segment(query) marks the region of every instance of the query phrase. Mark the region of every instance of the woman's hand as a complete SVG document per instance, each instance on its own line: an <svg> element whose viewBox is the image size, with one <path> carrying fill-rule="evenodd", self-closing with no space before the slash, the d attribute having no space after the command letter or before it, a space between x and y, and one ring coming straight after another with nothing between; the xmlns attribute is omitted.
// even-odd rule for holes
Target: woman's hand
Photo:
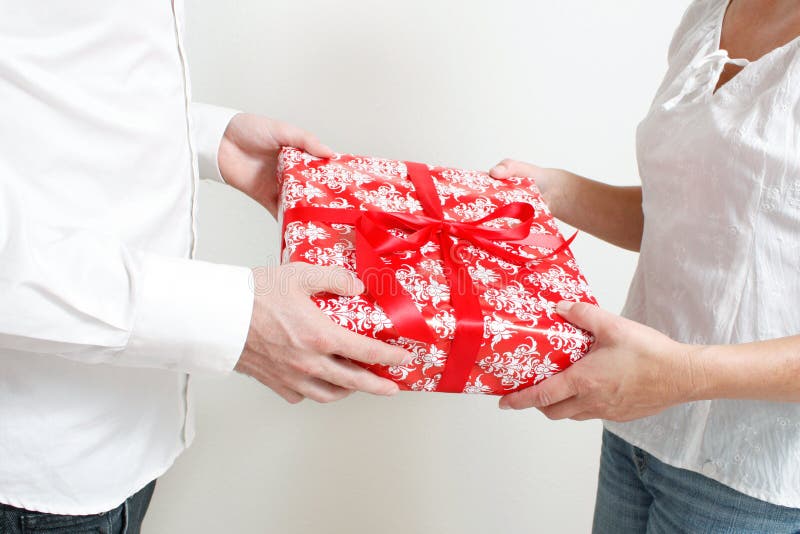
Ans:
<svg viewBox="0 0 800 534"><path fill-rule="evenodd" d="M499 179L515 176L523 176L533 178L553 216L576 228L617 246L638 252L642 240L644 220L642 208L642 192L640 186L628 187L614 186L584 178L565 170L544 168L531 164L508 159L503 161L490 170L490 175Z"/></svg>
<svg viewBox="0 0 800 534"><path fill-rule="evenodd" d="M532 164L509 159L505 159L499 163L490 170L490 175L495 178L501 179L516 176L528 177L534 180L541 194L554 216L559 217L556 213L558 211L557 200L559 196L560 187L563 187L568 172L560 169L555 169L543 168Z"/></svg>
<svg viewBox="0 0 800 534"><path fill-rule="evenodd" d="M227 128L220 145L218 159L221 173L226 182L233 187L243 192L267 208L272 215L276 217L279 191L277 176L278 156L282 147L289 146L304 150L313 155L322 158L330 158L335 154L330 148L324 145L312 134L294 126L272 119L258 115L242 113L234 116Z"/></svg>
<svg viewBox="0 0 800 534"><path fill-rule="evenodd" d="M646 326L614 315L589 304L562 302L557 309L559 314L571 323L594 333L596 340L591 352L573 366L535 386L503 397L499 406L504 409L522 409L535 407L551 419L603 419L615 421L627 421L655 414L673 405L698 399L708 386L702 365L698 365L694 354L703 348L681 344Z"/></svg>

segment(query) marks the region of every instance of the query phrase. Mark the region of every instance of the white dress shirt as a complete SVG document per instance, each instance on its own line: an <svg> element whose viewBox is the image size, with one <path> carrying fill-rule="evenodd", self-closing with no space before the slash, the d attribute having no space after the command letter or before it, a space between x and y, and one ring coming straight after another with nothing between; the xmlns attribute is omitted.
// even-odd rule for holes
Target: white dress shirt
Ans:
<svg viewBox="0 0 800 534"><path fill-rule="evenodd" d="M190 87L182 42L182 2L165 0L89 0L70 2L0 0L0 351L0 502L18 507L59 514L94 514L111 509L164 472L192 440L187 372L232 370L243 348L252 312L250 269L191 261L195 242L194 226L198 175L220 179L216 151L233 111L190 103Z"/></svg>
<svg viewBox="0 0 800 534"><path fill-rule="evenodd" d="M719 49L720 31L728 0L699 0L691 5L676 34L670 50L668 72L649 113L638 129L638 155L643 188L645 226L639 262L624 315L653 327L682 342L702 344L735 344L800 334L800 54L800 38L755 61L733 59ZM800 404L733 400L715 400L679 405L658 415L625 424L607 423L606 428L669 464L703 474L748 495L775 504L800 508ZM745 68L714 94L720 74L728 62Z"/></svg>

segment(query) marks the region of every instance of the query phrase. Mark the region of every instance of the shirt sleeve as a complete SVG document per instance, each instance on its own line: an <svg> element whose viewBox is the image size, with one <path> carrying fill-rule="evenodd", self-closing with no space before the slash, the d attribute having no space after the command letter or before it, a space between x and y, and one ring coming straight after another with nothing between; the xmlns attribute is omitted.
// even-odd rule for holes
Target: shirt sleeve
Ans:
<svg viewBox="0 0 800 534"><path fill-rule="evenodd" d="M186 372L226 372L233 369L242 351L249 328L254 297L250 269L164 256L128 247L116 237L89 230L48 227L24 215L24 210L10 202L0 215L0 350L58 356L86 363L103 363L125 366L171 369Z"/></svg>
<svg viewBox="0 0 800 534"><path fill-rule="evenodd" d="M190 110L193 129L193 133L199 164L199 174L201 178L212 180L225 183L218 164L218 154L221 141L230 121L240 111L201 103L192 103Z"/></svg>

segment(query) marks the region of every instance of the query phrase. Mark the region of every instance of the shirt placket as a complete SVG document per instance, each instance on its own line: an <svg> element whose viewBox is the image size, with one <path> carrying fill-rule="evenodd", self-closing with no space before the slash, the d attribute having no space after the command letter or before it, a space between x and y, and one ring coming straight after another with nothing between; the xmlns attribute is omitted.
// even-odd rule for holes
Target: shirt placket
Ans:
<svg viewBox="0 0 800 534"><path fill-rule="evenodd" d="M182 3L172 0L171 4L176 43L181 67L184 92L184 102L186 122L186 134L190 152L192 176L191 199L190 213L191 217L191 245L189 253L191 258L195 258L197 238L197 223L196 219L197 207L197 192L199 184L199 171L197 167L197 156L191 133L193 128L190 110L191 100L191 87L188 68L188 63L183 42L182 20L183 16ZM191 386L191 377L187 374L182 375L183 386L184 418L182 433L183 444L187 444L192 440L193 434L191 424L193 413L190 390Z"/></svg>

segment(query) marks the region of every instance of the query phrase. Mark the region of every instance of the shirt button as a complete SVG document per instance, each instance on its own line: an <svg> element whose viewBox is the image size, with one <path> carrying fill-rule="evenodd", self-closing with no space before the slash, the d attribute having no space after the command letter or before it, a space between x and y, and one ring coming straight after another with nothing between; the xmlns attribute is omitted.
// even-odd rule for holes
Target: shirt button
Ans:
<svg viewBox="0 0 800 534"><path fill-rule="evenodd" d="M706 461L702 466L701 470L702 474L708 477L713 477L717 472L717 468L715 464L711 461Z"/></svg>

